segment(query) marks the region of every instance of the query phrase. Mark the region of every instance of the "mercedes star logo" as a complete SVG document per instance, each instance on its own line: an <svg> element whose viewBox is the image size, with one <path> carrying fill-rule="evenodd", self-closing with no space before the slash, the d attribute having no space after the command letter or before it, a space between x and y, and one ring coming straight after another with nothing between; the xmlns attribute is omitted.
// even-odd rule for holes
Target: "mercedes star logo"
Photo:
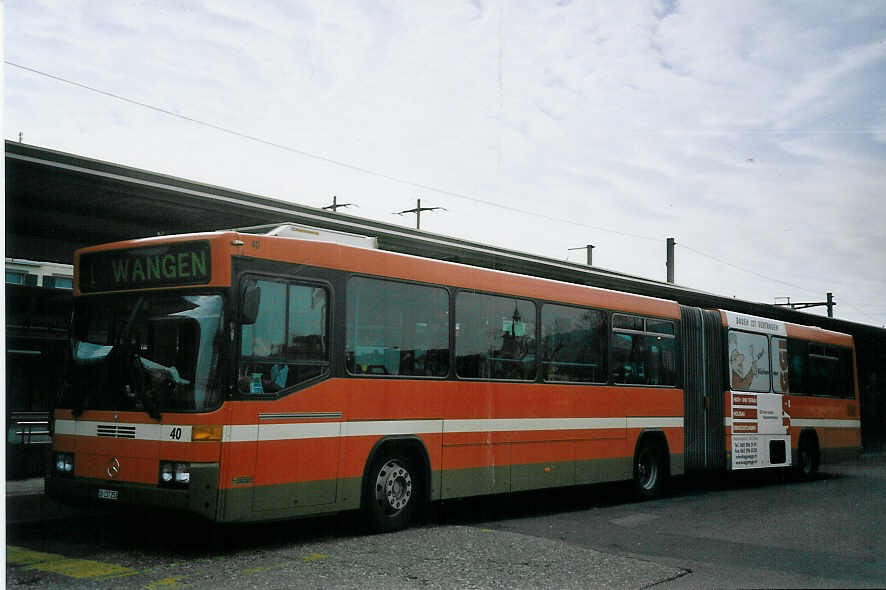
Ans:
<svg viewBox="0 0 886 590"><path fill-rule="evenodd" d="M106 471L108 478L112 479L116 477L119 473L120 469L120 462L118 458L114 457L109 463Z"/></svg>

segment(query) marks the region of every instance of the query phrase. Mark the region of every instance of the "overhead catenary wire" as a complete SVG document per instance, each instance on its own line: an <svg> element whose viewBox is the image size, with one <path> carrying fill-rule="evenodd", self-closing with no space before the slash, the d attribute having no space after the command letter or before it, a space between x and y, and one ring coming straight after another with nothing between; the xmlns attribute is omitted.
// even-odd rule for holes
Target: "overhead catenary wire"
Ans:
<svg viewBox="0 0 886 590"><path fill-rule="evenodd" d="M5 64L25 71L96 93L101 95L219 131L227 134L323 162L412 187L480 204L552 221L643 240L659 241L660 238L648 236L587 224L571 219L554 216L492 201L467 194L425 184L408 179L395 176L318 154L302 149L265 139L153 105L43 71L6 60Z"/></svg>

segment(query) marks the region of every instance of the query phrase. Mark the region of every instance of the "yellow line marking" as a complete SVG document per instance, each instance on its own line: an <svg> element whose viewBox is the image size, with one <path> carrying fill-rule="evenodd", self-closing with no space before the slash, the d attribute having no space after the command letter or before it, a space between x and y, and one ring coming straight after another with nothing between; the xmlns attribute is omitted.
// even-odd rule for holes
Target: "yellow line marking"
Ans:
<svg viewBox="0 0 886 590"><path fill-rule="evenodd" d="M137 574L138 570L114 564L90 560L70 558L58 554L39 552L20 547L7 545L7 564L23 567L25 569L55 573L69 577L81 579L88 578L105 578L127 576Z"/></svg>
<svg viewBox="0 0 886 590"><path fill-rule="evenodd" d="M145 585L144 588L150 589L169 588L180 588L188 586L190 584L182 583L183 576L175 576L162 579Z"/></svg>
<svg viewBox="0 0 886 590"><path fill-rule="evenodd" d="M10 564L24 566L58 557L52 554L34 551L19 547L7 545L7 562Z"/></svg>
<svg viewBox="0 0 886 590"><path fill-rule="evenodd" d="M241 573L245 575L250 575L285 568L291 564L287 562L283 562L264 566L257 566L241 570Z"/></svg>
<svg viewBox="0 0 886 590"><path fill-rule="evenodd" d="M324 560L328 558L327 554L314 553L309 556L303 557L302 561L306 563L315 561Z"/></svg>

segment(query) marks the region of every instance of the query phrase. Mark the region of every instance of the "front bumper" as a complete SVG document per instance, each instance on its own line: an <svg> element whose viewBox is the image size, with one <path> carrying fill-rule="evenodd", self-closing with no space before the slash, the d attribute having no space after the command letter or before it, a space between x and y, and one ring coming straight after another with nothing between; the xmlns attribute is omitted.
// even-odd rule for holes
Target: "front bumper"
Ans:
<svg viewBox="0 0 886 590"><path fill-rule="evenodd" d="M218 483L219 467L217 463L201 464L191 463L190 483L187 489L168 488L159 486L107 480L57 476L53 473L46 477L45 484L46 494L60 502L77 503L89 502L116 505L129 505L189 512L214 520L217 518L218 502ZM116 496L116 499L107 499L108 496Z"/></svg>

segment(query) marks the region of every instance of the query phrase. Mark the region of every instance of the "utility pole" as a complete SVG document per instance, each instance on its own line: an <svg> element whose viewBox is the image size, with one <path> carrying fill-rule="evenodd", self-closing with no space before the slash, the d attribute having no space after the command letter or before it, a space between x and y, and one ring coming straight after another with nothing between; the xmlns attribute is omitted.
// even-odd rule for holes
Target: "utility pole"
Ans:
<svg viewBox="0 0 886 590"><path fill-rule="evenodd" d="M587 266L593 266L592 261L592 251L595 246L590 244L583 247L569 248L570 252L571 251L586 249L587 262Z"/></svg>
<svg viewBox="0 0 886 590"><path fill-rule="evenodd" d="M667 240L666 265L667 269L667 283L672 284L674 283L674 247L676 243L674 238L670 237Z"/></svg>
<svg viewBox="0 0 886 590"><path fill-rule="evenodd" d="M821 302L791 302L789 297L780 297L775 299L786 299L786 302L780 302L776 301L774 305L779 306L788 307L794 310L825 306L827 307L827 314L829 318L833 318L833 308L836 304L833 298L833 292L826 292L826 301Z"/></svg>
<svg viewBox="0 0 886 590"><path fill-rule="evenodd" d="M420 217L422 211L429 211L442 210L446 211L446 209L442 207L421 207L421 199L417 197L417 204L415 208L401 211L393 214L401 215L409 213L413 213L416 214L416 229L420 229Z"/></svg>
<svg viewBox="0 0 886 590"><path fill-rule="evenodd" d="M339 207L340 208L351 206L357 206L352 203L347 203L337 204L337 196L333 194L333 201L331 205L325 206L321 209L327 210L331 210L335 213Z"/></svg>

